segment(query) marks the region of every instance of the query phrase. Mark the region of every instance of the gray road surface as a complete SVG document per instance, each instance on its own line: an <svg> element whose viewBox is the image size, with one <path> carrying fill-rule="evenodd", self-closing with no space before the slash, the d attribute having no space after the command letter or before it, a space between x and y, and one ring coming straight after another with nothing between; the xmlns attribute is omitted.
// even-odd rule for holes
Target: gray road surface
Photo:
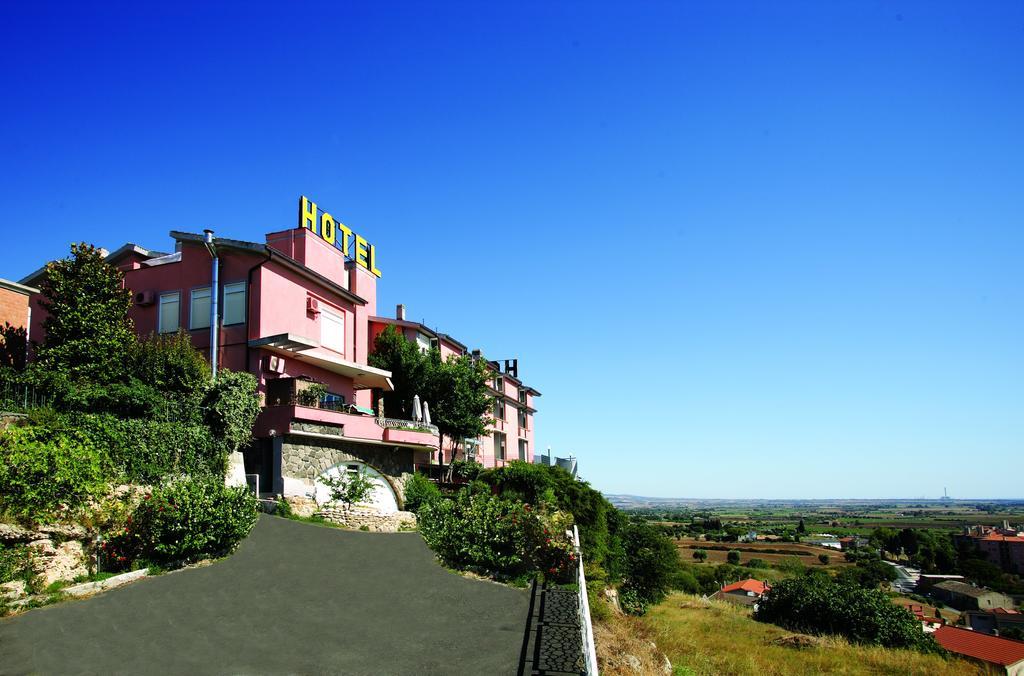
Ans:
<svg viewBox="0 0 1024 676"><path fill-rule="evenodd" d="M528 610L529 592L463 578L440 567L417 533L383 534L344 531L264 516L235 555L208 567L182 571L143 580L89 599L65 602L0 620L0 674L385 674L450 675L512 674L516 671Z"/></svg>

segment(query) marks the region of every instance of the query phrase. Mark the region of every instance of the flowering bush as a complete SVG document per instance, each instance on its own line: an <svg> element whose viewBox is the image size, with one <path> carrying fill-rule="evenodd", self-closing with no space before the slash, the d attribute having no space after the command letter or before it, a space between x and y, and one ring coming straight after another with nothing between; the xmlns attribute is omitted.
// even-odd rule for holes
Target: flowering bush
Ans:
<svg viewBox="0 0 1024 676"><path fill-rule="evenodd" d="M533 572L541 572L554 579L568 579L575 557L571 543L564 530L571 525L571 516L561 512L550 514L538 511L529 505L486 494L471 495L468 491L462 491L452 500L436 500L420 506L419 527L427 543L448 566L472 569L501 578L510 578Z"/></svg>
<svg viewBox="0 0 1024 676"><path fill-rule="evenodd" d="M146 496L128 519L123 529L115 533L101 546L109 568L128 568L135 562L142 559L165 566L173 566L230 553L250 532L258 517L258 502L244 487L227 488L217 479L186 478L160 487Z"/></svg>

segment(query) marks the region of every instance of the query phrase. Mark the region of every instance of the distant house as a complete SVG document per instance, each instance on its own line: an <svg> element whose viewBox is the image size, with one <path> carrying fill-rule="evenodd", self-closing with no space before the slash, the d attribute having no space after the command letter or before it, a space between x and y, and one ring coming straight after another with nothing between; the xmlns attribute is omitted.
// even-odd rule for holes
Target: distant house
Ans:
<svg viewBox="0 0 1024 676"><path fill-rule="evenodd" d="M973 660L997 667L1001 671L1009 676L1024 676L1024 642L993 636L970 630L946 625L940 627L932 634L938 643L948 651Z"/></svg>
<svg viewBox="0 0 1024 676"><path fill-rule="evenodd" d="M847 536L839 539L840 549L844 551L866 547L870 544L868 538L857 536Z"/></svg>
<svg viewBox="0 0 1024 676"><path fill-rule="evenodd" d="M1013 609L1014 605L1012 598L1000 593L984 588L975 587L960 581L944 581L931 586L931 595L936 598L959 610L982 610L998 608Z"/></svg>
<svg viewBox="0 0 1024 676"><path fill-rule="evenodd" d="M766 582L750 578L724 586L712 596L712 598L742 605L749 606L755 606L757 603L770 588L770 585Z"/></svg>
<svg viewBox="0 0 1024 676"><path fill-rule="evenodd" d="M1008 631L1013 630L1024 633L1024 614L1016 610L1000 608L991 610L969 611L964 615L964 620L971 629L983 633L1001 635Z"/></svg>
<svg viewBox="0 0 1024 676"><path fill-rule="evenodd" d="M745 534L738 536L738 542L745 543L750 542L754 542L758 539L758 535L756 531L750 531Z"/></svg>
<svg viewBox="0 0 1024 676"><path fill-rule="evenodd" d="M801 543L815 546L824 547L837 550L841 550L841 542L833 537L820 535L807 538L801 538Z"/></svg>

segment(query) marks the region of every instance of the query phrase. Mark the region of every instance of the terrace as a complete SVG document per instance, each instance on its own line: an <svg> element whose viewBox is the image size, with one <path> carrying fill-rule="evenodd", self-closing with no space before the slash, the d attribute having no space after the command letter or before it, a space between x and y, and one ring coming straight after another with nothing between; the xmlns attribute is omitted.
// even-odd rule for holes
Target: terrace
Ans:
<svg viewBox="0 0 1024 676"><path fill-rule="evenodd" d="M268 383L266 403L257 424L257 436L287 433L325 438L341 437L359 442L433 449L438 445L439 432L437 427L416 421L377 417L373 411L324 394L314 381L298 378L283 378Z"/></svg>

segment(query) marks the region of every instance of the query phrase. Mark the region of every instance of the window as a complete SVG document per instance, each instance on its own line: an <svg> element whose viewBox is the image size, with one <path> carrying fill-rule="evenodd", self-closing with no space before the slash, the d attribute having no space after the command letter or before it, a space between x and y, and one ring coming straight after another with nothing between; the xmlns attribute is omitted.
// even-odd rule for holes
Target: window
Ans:
<svg viewBox="0 0 1024 676"><path fill-rule="evenodd" d="M494 415L497 420L505 420L504 414L505 415L504 405L503 401L501 397L494 397Z"/></svg>
<svg viewBox="0 0 1024 676"><path fill-rule="evenodd" d="M519 452L518 459L523 461L527 460L528 446L528 442L524 439L519 439Z"/></svg>
<svg viewBox="0 0 1024 676"><path fill-rule="evenodd" d="M422 333L418 332L416 336L416 343L421 352L425 353L429 351L431 346L431 341L430 337Z"/></svg>
<svg viewBox="0 0 1024 676"><path fill-rule="evenodd" d="M344 317L340 314L326 309L322 309L321 314L321 342L322 346L340 353L344 353L345 338L344 323Z"/></svg>
<svg viewBox="0 0 1024 676"><path fill-rule="evenodd" d="M493 434L494 444L494 448L495 458L498 460L504 460L506 456L506 447L505 443L506 435L500 432L496 432Z"/></svg>
<svg viewBox="0 0 1024 676"><path fill-rule="evenodd" d="M493 381L493 388L498 391L503 393L503 378L500 376L496 376Z"/></svg>
<svg viewBox="0 0 1024 676"><path fill-rule="evenodd" d="M518 423L520 428L524 430L528 429L528 414L525 408L519 408L518 411Z"/></svg>
<svg viewBox="0 0 1024 676"><path fill-rule="evenodd" d="M173 333L177 332L179 328L180 306L180 292L176 292L161 294L159 298L159 306L158 329L158 333Z"/></svg>
<svg viewBox="0 0 1024 676"><path fill-rule="evenodd" d="M527 397L527 390L524 388L519 388L518 394L519 402L523 404L528 404Z"/></svg>
<svg viewBox="0 0 1024 676"><path fill-rule="evenodd" d="M240 324L245 322L246 318L246 282L236 282L238 283L225 284L223 288L223 300L222 323L224 325Z"/></svg>
<svg viewBox="0 0 1024 676"><path fill-rule="evenodd" d="M323 398L320 404L321 408L329 410L344 410L346 402L344 395L328 392Z"/></svg>
<svg viewBox="0 0 1024 676"><path fill-rule="evenodd" d="M191 290L190 314L189 329L201 329L210 327L210 318L211 290L208 286L204 288Z"/></svg>

